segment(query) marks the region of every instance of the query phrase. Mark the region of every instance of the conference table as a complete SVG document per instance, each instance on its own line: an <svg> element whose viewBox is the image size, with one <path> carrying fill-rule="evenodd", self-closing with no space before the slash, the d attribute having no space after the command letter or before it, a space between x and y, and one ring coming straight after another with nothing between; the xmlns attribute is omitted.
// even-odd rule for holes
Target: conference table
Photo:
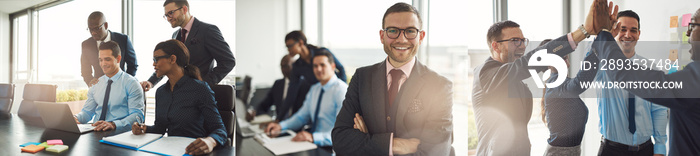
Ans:
<svg viewBox="0 0 700 156"><path fill-rule="evenodd" d="M244 156L273 156L275 155L258 142L252 137L244 138L239 135L236 135L237 139L237 145L236 143L237 149L237 155ZM310 150L293 153L289 154L284 155L291 156L330 156L334 155L333 152L332 147L318 147L318 148Z"/></svg>
<svg viewBox="0 0 700 156"><path fill-rule="evenodd" d="M82 134L73 133L59 130L45 128L41 118L26 118L20 117L15 114L0 113L0 155L78 155L83 156L88 155L113 156L136 155L158 155L146 152L137 151L98 142L104 137L116 135L116 131L97 132L95 131ZM64 145L68 145L69 149L60 153L53 153L45 150L35 153L30 153L22 152L20 145L30 142L43 142L53 139L61 139ZM235 148L228 146L214 149L214 151L208 155L217 156L230 156L235 155Z"/></svg>

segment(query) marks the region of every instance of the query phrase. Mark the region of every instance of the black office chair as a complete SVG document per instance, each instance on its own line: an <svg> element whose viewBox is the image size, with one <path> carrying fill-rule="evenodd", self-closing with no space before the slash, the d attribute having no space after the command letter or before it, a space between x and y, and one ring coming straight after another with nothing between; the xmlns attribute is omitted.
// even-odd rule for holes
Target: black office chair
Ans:
<svg viewBox="0 0 700 156"><path fill-rule="evenodd" d="M234 128L235 122L234 124L235 119L233 115L234 101L235 89L230 85L216 85L211 87L215 94L215 99L217 103L218 110L221 116L228 137L227 142L227 146L232 146L231 140L233 140Z"/></svg>
<svg viewBox="0 0 700 156"><path fill-rule="evenodd" d="M13 103L14 93L14 88L15 88L14 84L0 84L0 113L5 113L9 114Z"/></svg>
<svg viewBox="0 0 700 156"><path fill-rule="evenodd" d="M40 116L37 110L37 108L34 102L37 101L56 102L56 91L57 87L56 85L42 84L25 84L23 94L23 99L20 105L18 113L19 117L28 117L39 118Z"/></svg>
<svg viewBox="0 0 700 156"><path fill-rule="evenodd" d="M250 96L252 91L252 77L246 75L243 80L243 84L238 86L237 88L234 88L239 91L236 95L237 95L236 97L241 99L244 104L244 105L248 105L250 100Z"/></svg>

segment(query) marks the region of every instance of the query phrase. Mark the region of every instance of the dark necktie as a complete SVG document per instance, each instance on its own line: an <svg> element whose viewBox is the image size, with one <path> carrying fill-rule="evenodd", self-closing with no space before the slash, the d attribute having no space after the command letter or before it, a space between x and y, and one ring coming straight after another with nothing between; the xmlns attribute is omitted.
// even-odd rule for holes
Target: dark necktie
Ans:
<svg viewBox="0 0 700 156"><path fill-rule="evenodd" d="M318 122L318 115L320 111L321 102L324 92L323 88L322 90L321 88L321 92L320 92L318 100L317 105L315 112L314 118L311 129L310 128L310 132L314 132L317 124Z"/></svg>
<svg viewBox="0 0 700 156"><path fill-rule="evenodd" d="M399 88L399 83L400 79L404 73L401 70L397 69L392 69L389 74L391 74L392 78L388 94L388 106L391 106L393 103L398 92Z"/></svg>
<svg viewBox="0 0 700 156"><path fill-rule="evenodd" d="M187 30L185 29L181 29L180 34L180 41L183 43L185 43Z"/></svg>
<svg viewBox="0 0 700 156"><path fill-rule="evenodd" d="M108 83L105 93L101 116L99 120L103 120L104 121L106 117L107 111L109 107L108 105L110 92L111 88L112 80L109 80Z"/></svg>
<svg viewBox="0 0 700 156"><path fill-rule="evenodd" d="M636 130L635 115L635 95L634 95L631 93L629 93L628 104L628 113L629 131L630 133L634 134Z"/></svg>

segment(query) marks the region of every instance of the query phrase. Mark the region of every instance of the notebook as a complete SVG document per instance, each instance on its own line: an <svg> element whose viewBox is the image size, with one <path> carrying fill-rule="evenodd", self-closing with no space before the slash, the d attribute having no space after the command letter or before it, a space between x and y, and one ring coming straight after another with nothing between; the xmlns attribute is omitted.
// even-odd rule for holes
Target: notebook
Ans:
<svg viewBox="0 0 700 156"><path fill-rule="evenodd" d="M292 141L292 139L296 134L292 131L286 131L291 135L275 138L270 138L265 134L258 134L254 136L254 139L264 146L266 148L271 151L275 155L281 155L299 152L309 150L316 149L317 145L306 141L300 142Z"/></svg>
<svg viewBox="0 0 700 156"><path fill-rule="evenodd" d="M146 152L163 155L184 155L186 147L191 143L197 139L195 138L184 137L176 136L164 136L160 134L156 134L148 133L139 135L135 135L130 131L113 136L109 137L104 137L100 142L116 146L134 150Z"/></svg>

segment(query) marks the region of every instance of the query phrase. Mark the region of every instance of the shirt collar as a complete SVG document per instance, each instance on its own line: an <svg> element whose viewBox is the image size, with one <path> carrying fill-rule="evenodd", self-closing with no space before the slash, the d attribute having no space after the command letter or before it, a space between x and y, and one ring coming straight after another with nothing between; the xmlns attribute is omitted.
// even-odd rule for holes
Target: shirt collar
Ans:
<svg viewBox="0 0 700 156"><path fill-rule="evenodd" d="M189 21L184 28L181 28L187 30L188 32L186 33L189 33L193 24L194 18L193 16Z"/></svg>
<svg viewBox="0 0 700 156"><path fill-rule="evenodd" d="M112 80L113 82L116 81L120 80L121 76L122 78L123 72L122 70L119 70L115 75L111 77L111 78L106 75L106 74L102 76L107 80Z"/></svg>
<svg viewBox="0 0 700 156"><path fill-rule="evenodd" d="M405 74L407 78L409 77L412 71L413 66L415 65L416 59L415 57L410 61L402 66L397 68L390 64L388 56L386 60L385 59L386 67L386 76L388 76L390 71L393 69L397 69L401 70Z"/></svg>
<svg viewBox="0 0 700 156"><path fill-rule="evenodd" d="M96 40L98 48L99 48L100 43L108 42L111 41L111 31L108 30L108 32L106 38L102 41Z"/></svg>
<svg viewBox="0 0 700 156"><path fill-rule="evenodd" d="M334 86L335 82L336 84L339 79L337 78L338 77L334 75L330 77L332 78L324 85L323 84L321 88L324 90L328 90L330 88L332 87L330 86ZM320 85L320 82L319 83Z"/></svg>

